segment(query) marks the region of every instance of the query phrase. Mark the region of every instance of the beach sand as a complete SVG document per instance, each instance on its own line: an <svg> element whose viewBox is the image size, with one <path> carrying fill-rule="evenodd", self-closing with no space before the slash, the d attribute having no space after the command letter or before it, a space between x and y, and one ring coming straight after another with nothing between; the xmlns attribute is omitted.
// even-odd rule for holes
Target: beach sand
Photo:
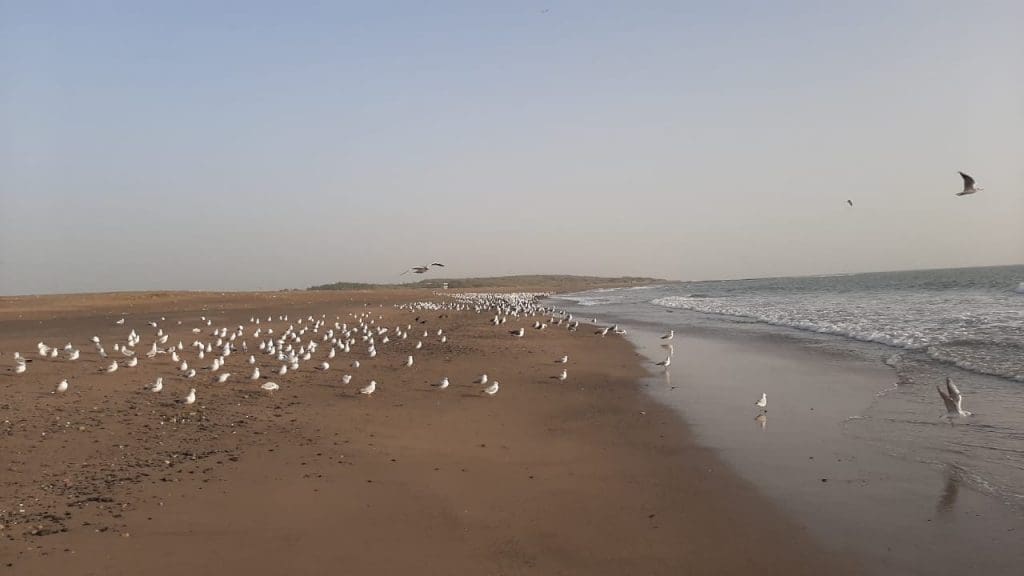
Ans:
<svg viewBox="0 0 1024 576"><path fill-rule="evenodd" d="M428 290L356 292L125 294L4 298L0 303L0 569L12 574L463 574L844 574L858 571L852 560L826 553L806 532L708 451L696 444L683 421L640 390L647 363L620 337L599 338L584 326L574 335L559 327L533 331L530 319L493 327L484 313L398 310L392 305L437 298ZM148 349L155 331L145 323L165 316L171 343L184 342L186 359L198 368L190 343L218 326L253 328L248 318L274 316L275 334L307 315L353 324L350 313L381 313L383 326L415 324L408 340L393 340L369 360L360 342L349 355L339 354L327 373L312 368L327 351L323 348L297 372L271 377L282 389L270 395L249 380L248 356L236 351L221 370L234 374L226 384L212 383L208 370L186 382L165 355L107 375L88 338L97 334L110 347L134 328L143 336L140 351ZM70 340L83 351L79 361L39 359L35 345L40 340L57 347ZM502 383L500 393L488 398L470 381L483 371ZM26 374L12 373L14 350L33 360ZM188 407L174 403L194 385L199 401ZM569 354L568 381L557 381L560 355ZM355 392L372 377L380 386L369 398ZM160 375L165 389L157 395L142 389ZM279 364L256 353L265 376ZM68 393L50 394L65 376L72 382ZM443 392L430 386L445 375L452 386ZM527 328L522 340L507 333L521 325ZM450 338L444 345L435 334L440 327ZM416 358L413 368L401 365L409 353ZM354 375L350 385L340 384L343 373Z"/></svg>

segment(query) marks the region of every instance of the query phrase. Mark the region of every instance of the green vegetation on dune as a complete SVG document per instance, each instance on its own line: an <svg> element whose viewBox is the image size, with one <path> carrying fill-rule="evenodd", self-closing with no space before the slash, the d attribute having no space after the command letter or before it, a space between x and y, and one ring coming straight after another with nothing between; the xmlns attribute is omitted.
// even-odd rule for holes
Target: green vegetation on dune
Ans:
<svg viewBox="0 0 1024 576"><path fill-rule="evenodd" d="M450 289L527 289L536 291L567 292L601 288L637 286L666 282L661 279L642 277L607 277L560 275L517 275L511 276L472 278L430 278L411 283L399 284L372 284L345 282L339 282L310 287L309 290L352 290L394 288L442 288L446 283Z"/></svg>

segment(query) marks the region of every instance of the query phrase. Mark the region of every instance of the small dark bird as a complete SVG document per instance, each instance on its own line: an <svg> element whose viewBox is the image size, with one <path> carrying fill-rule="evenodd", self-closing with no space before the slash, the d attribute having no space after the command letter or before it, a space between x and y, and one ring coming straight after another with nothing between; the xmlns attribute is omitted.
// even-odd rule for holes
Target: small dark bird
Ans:
<svg viewBox="0 0 1024 576"><path fill-rule="evenodd" d="M853 207L853 203L852 200L847 200L848 205L851 207Z"/></svg>

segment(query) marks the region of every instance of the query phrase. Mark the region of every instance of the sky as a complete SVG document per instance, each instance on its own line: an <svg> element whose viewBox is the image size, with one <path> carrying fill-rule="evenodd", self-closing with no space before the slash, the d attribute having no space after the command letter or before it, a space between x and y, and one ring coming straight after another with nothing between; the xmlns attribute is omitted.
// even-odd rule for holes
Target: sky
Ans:
<svg viewBox="0 0 1024 576"><path fill-rule="evenodd" d="M398 282L421 278L397 275L410 266L439 260L449 277L539 273L637 275L689 280L1023 263L1024 254L1024 2L363 2L0 2L0 294L162 289L258 290L302 287L336 281ZM961 198L958 170L973 174L986 191Z"/></svg>

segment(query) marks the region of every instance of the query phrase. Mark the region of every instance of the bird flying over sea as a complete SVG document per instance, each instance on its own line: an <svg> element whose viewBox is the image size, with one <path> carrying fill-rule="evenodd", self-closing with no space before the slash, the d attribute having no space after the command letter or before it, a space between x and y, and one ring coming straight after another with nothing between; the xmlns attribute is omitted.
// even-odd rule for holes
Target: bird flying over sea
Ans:
<svg viewBox="0 0 1024 576"><path fill-rule="evenodd" d="M977 186L974 178L962 172L958 172L963 180L963 190L955 195L959 196L970 195L983 190L984 188Z"/></svg>

